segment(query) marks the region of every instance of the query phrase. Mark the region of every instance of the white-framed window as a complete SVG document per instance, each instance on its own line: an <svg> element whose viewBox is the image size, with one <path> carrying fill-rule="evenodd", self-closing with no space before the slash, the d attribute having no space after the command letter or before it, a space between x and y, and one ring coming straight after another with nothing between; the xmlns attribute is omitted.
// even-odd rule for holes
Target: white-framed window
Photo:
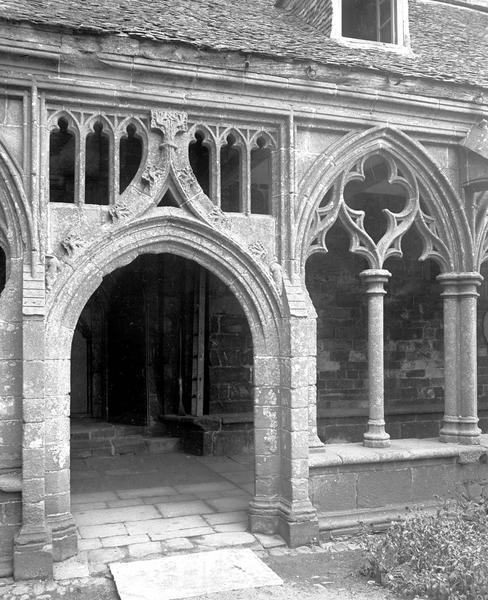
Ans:
<svg viewBox="0 0 488 600"><path fill-rule="evenodd" d="M384 46L390 48L404 48L409 46L408 25L408 0L332 0L333 6L333 13L331 37L353 43L368 46Z"/></svg>

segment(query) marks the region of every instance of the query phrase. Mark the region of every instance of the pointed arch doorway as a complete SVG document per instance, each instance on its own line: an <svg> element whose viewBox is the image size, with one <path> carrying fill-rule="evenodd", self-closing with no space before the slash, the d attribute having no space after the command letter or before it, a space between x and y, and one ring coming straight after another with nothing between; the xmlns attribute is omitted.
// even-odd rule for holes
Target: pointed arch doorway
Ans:
<svg viewBox="0 0 488 600"><path fill-rule="evenodd" d="M120 431L131 433L130 426L147 435L180 437L182 448L196 454L225 454L248 453L252 451L253 392L252 369L253 355L251 335L245 314L232 292L215 276L193 261L171 254L146 254L107 275L85 306L78 320L73 338L71 358L71 413L77 422L77 430L82 430L83 416L86 423L106 421L119 428L110 430L115 436ZM82 455L107 451L98 436L91 448L88 441L84 448L80 437L77 443ZM124 452L123 440L116 440L119 444L111 447L113 453ZM72 449L76 456L76 444Z"/></svg>

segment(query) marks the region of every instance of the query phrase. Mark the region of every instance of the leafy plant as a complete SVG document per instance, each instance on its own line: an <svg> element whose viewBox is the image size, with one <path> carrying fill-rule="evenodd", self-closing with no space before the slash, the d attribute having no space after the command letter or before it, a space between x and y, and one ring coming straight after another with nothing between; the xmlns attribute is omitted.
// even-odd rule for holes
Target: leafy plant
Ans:
<svg viewBox="0 0 488 600"><path fill-rule="evenodd" d="M435 600L488 600L488 501L484 499L474 500L448 501L434 514L428 514L417 511L404 520L393 523L384 536L364 535L363 546L367 554L363 573L391 590L408 598L420 597Z"/></svg>

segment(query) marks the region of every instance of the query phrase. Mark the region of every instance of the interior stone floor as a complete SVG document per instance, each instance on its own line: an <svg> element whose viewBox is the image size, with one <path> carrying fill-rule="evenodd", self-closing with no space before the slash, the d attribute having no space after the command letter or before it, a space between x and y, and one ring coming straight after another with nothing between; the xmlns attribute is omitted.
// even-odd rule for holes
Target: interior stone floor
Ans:
<svg viewBox="0 0 488 600"><path fill-rule="evenodd" d="M122 559L231 546L245 546L267 548L284 545L283 540L278 536L251 535L248 531L247 507L253 492L253 456L205 457L190 456L180 453L146 454L73 459L71 467L72 512L78 528L80 556L93 574L106 570L107 563Z"/></svg>

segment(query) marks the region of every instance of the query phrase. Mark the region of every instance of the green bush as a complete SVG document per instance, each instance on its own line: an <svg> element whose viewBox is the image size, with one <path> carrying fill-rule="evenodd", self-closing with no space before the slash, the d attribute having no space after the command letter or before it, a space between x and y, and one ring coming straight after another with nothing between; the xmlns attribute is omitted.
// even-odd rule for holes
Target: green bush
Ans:
<svg viewBox="0 0 488 600"><path fill-rule="evenodd" d="M409 598L417 597L438 600L488 600L488 503L484 500L448 502L433 515L419 512L411 513L410 517L393 524L383 536L373 535L364 535L364 547L366 551L365 574L395 592Z"/></svg>

